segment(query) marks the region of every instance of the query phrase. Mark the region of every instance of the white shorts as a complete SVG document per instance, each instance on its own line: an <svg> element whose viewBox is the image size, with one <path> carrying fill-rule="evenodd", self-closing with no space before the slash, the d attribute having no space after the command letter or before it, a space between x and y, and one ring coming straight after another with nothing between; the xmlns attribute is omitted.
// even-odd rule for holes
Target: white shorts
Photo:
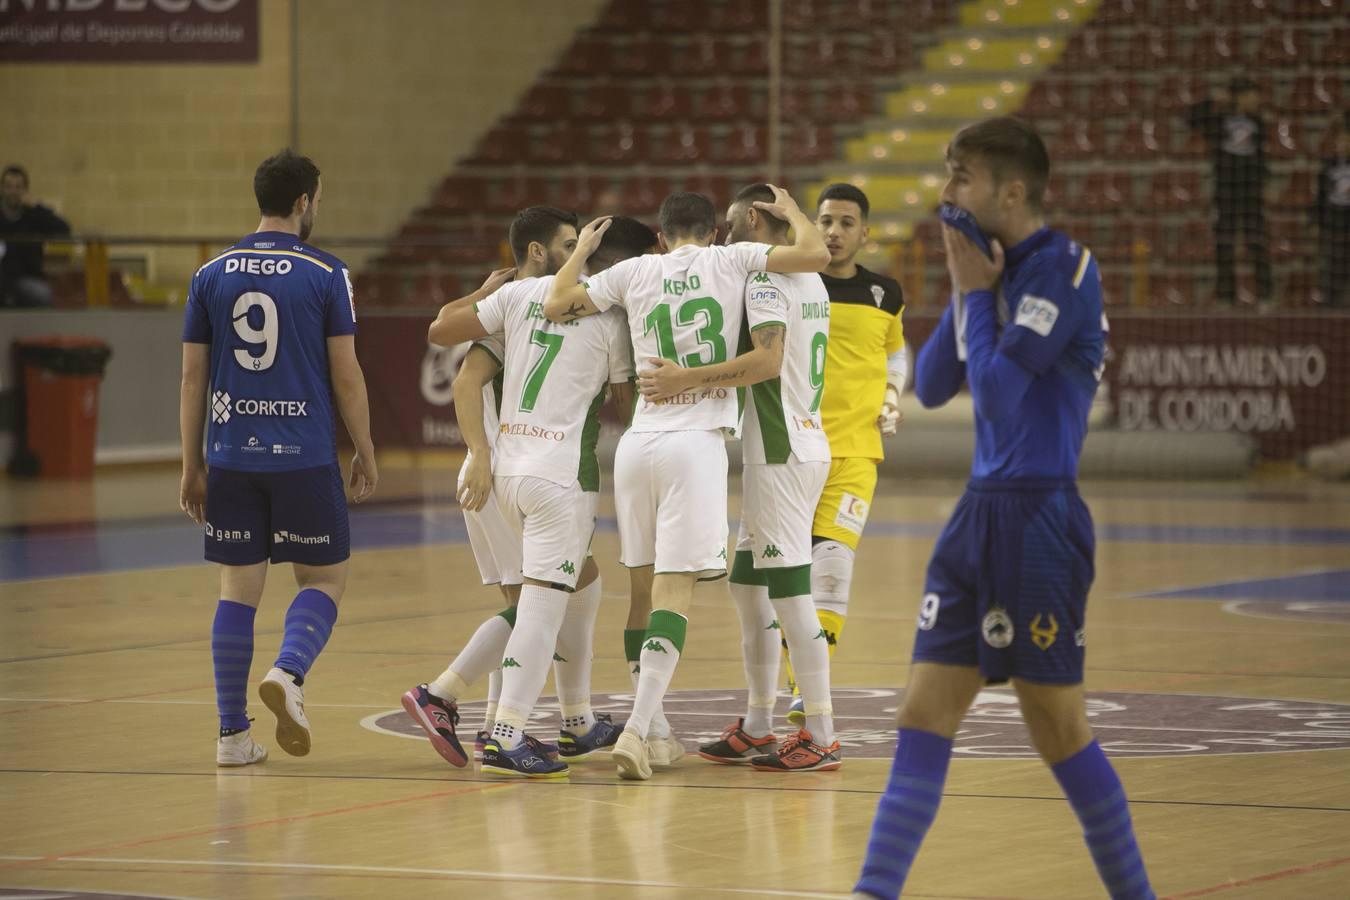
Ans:
<svg viewBox="0 0 1350 900"><path fill-rule="evenodd" d="M743 468L742 495L742 514L736 545L736 552L751 551L755 569L790 568L811 564L812 558L812 525L816 509L830 469L830 463L817 461L803 462L791 458L784 464L746 464Z"/></svg>
<svg viewBox="0 0 1350 900"><path fill-rule="evenodd" d="M503 517L516 533L523 559L522 573L525 577L573 589L586 558L594 531L598 493L583 491L577 481L565 486L535 476L497 476L494 480L494 491L498 496Z"/></svg>
<svg viewBox="0 0 1350 900"><path fill-rule="evenodd" d="M504 517L495 492L490 490L485 506L477 512L463 511L469 541L483 584L522 585L522 547L520 535L510 526ZM462 465L457 480L457 492L462 483L464 469Z"/></svg>
<svg viewBox="0 0 1350 900"><path fill-rule="evenodd" d="M727 454L722 431L625 432L620 441L615 455L615 502L623 565L630 568L654 565L656 573L698 573L709 576L725 575L727 564Z"/></svg>

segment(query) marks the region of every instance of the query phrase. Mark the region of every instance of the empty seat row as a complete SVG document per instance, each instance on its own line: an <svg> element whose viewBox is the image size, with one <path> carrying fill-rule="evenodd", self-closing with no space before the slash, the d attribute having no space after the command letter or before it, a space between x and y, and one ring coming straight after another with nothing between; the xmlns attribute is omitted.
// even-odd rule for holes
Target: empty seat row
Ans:
<svg viewBox="0 0 1350 900"><path fill-rule="evenodd" d="M753 87L722 77L708 86L694 90L669 79L661 79L643 91L604 82L577 89L557 83L540 83L531 88L516 108L512 118L520 123L549 122L570 119L586 122L604 123L630 119L649 122L693 119L702 122L726 122L753 117L764 120L768 101L768 86ZM843 80L822 82L786 81L780 93L780 109L784 121L804 120L828 122L854 121L873 115L876 109L875 93L869 84Z"/></svg>
<svg viewBox="0 0 1350 900"><path fill-rule="evenodd" d="M691 36L643 35L621 38L589 32L578 37L560 57L552 76L656 76L711 77L719 75L766 77L769 71L769 42L767 34L732 31L731 36L700 33ZM916 57L905 33L886 30L858 36L825 34L785 40L782 60L785 73L830 77L897 74L912 64Z"/></svg>
<svg viewBox="0 0 1350 900"><path fill-rule="evenodd" d="M642 163L669 165L706 161L728 163L746 163L768 159L766 128L748 122L718 129L681 122L673 125L640 126L625 122L591 128L564 122L536 127L500 126L481 139L468 164L500 166L521 163L549 166L580 162L635 165ZM787 125L781 145L787 161L805 163L826 160L835 154L834 139L830 127L803 122Z"/></svg>

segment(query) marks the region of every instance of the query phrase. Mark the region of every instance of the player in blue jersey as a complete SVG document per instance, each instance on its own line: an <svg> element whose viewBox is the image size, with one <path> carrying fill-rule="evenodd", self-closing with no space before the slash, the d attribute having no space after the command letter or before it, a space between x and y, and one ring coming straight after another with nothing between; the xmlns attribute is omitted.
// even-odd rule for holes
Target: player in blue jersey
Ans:
<svg viewBox="0 0 1350 900"><path fill-rule="evenodd" d="M259 165L253 184L262 217L258 230L203 266L191 281L184 327L180 421L183 463L179 505L197 524L206 524L205 559L221 564L221 590L211 635L219 717L218 766L241 766L263 761L268 754L251 737L246 709L247 681L253 653L253 624L270 562L292 562L299 591L287 612L280 654L258 689L261 699L277 717L277 742L289 755L304 756L310 750L310 730L303 706L303 679L329 638L347 579L349 548L348 516L335 439L334 405L341 414L356 449L350 483L356 503L370 497L378 478L370 432L366 387L354 348L355 308L349 272L341 261L307 244L321 197L320 173L312 161L286 150ZM208 411L210 418L203 455L202 434Z"/></svg>
<svg viewBox="0 0 1350 900"><path fill-rule="evenodd" d="M965 713L984 684L1012 681L1034 746L1055 775L1079 819L1100 877L1112 898L1154 897L1135 837L1124 790L1088 726L1083 689L1085 604L1093 575L1093 522L1074 485L1089 409L1102 370L1106 333L1099 273L1089 250L1045 226L1041 207L1050 166L1042 139L1025 123L1005 116L973 124L957 132L946 153L950 176L942 200L968 210L992 246L988 256L960 230L943 227L954 300L918 356L915 393L926 408L941 406L967 383L975 406L976 448L970 484L938 541L928 569L908 685L898 717L898 744L889 782L879 805L855 897L898 897L915 855L937 811L956 734Z"/></svg>

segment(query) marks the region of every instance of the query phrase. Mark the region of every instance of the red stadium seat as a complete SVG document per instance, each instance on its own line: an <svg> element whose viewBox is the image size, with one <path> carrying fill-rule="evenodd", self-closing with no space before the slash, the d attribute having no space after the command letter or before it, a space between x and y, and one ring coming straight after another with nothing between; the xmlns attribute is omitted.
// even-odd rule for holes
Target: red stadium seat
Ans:
<svg viewBox="0 0 1350 900"><path fill-rule="evenodd" d="M568 121L531 132L527 158L534 163L554 164L570 162L583 158L587 150L587 137L585 131Z"/></svg>
<svg viewBox="0 0 1350 900"><path fill-rule="evenodd" d="M1198 173L1191 171L1183 172L1172 170L1165 170L1154 173L1143 198L1143 209L1154 212L1187 212L1200 213L1205 198L1201 190Z"/></svg>
<svg viewBox="0 0 1350 900"><path fill-rule="evenodd" d="M697 161L708 157L709 138L706 129L695 127L687 123L680 123L670 129L651 134L649 144L651 148L650 157L653 162L671 164Z"/></svg>
<svg viewBox="0 0 1350 900"><path fill-rule="evenodd" d="M820 29L833 13L829 0L786 0L783 6L783 26L785 31L794 32L812 32Z"/></svg>
<svg viewBox="0 0 1350 900"><path fill-rule="evenodd" d="M1074 119L1060 136L1057 149L1054 158L1065 159L1088 159L1100 154L1104 147L1104 122L1099 119Z"/></svg>
<svg viewBox="0 0 1350 900"><path fill-rule="evenodd" d="M718 42L710 34L700 33L695 35L686 43L680 43L672 49L670 57L670 69L673 74L684 76L712 76L718 74L721 67Z"/></svg>
<svg viewBox="0 0 1350 900"><path fill-rule="evenodd" d="M621 122L592 134L589 150L587 157L590 161L608 164L631 164L645 161L648 157L647 131L627 122Z"/></svg>
<svg viewBox="0 0 1350 900"><path fill-rule="evenodd" d="M1225 17L1226 21L1242 25L1261 25L1278 15L1273 8L1274 0L1233 0L1232 4L1226 12Z"/></svg>
<svg viewBox="0 0 1350 900"><path fill-rule="evenodd" d="M1300 169L1290 173L1283 189L1279 194L1275 205L1278 209L1306 211L1314 202L1316 190L1316 180L1314 171L1306 169Z"/></svg>
<svg viewBox="0 0 1350 900"><path fill-rule="evenodd" d="M719 145L715 159L722 162L739 163L752 163L761 162L768 158L764 129L747 124L736 127Z"/></svg>
<svg viewBox="0 0 1350 900"><path fill-rule="evenodd" d="M1068 84L1064 79L1056 77L1048 77L1035 82L1029 92L1018 114L1028 118L1057 117L1063 114L1070 104L1069 90Z"/></svg>
<svg viewBox="0 0 1350 900"><path fill-rule="evenodd" d="M696 31L707 26L709 4L700 0L651 0L646 4L650 27L661 33L675 33Z"/></svg>
<svg viewBox="0 0 1350 900"><path fill-rule="evenodd" d="M1332 32L1327 40L1323 42L1320 58L1320 62L1327 67L1339 67L1350 66L1350 27L1342 26Z"/></svg>
<svg viewBox="0 0 1350 900"><path fill-rule="evenodd" d="M1088 26L1073 32L1056 65L1061 70L1096 70L1103 62L1103 31L1097 27Z"/></svg>
<svg viewBox="0 0 1350 900"><path fill-rule="evenodd" d="M644 173L627 178L622 184L620 198L623 214L638 217L652 216L656 213L662 201L671 191L669 182L665 179L652 177Z"/></svg>
<svg viewBox="0 0 1350 900"><path fill-rule="evenodd" d="M690 115L692 106L689 91L669 79L662 78L652 87L641 100L635 101L634 112L637 117L650 120L668 120L684 118Z"/></svg>
<svg viewBox="0 0 1350 900"><path fill-rule="evenodd" d="M1114 171L1094 171L1087 176L1077 194L1068 198L1068 208L1075 212L1119 212L1132 206L1132 180L1129 175Z"/></svg>
<svg viewBox="0 0 1350 900"><path fill-rule="evenodd" d="M707 17L707 27L716 32L724 34L768 31L768 4L741 0L715 0L710 6L710 11Z"/></svg>
<svg viewBox="0 0 1350 900"><path fill-rule="evenodd" d="M814 102L814 94L811 88L807 83L798 81L787 81L783 83L780 95L780 114L783 122L809 121L816 118ZM828 104L826 108L830 112Z"/></svg>
<svg viewBox="0 0 1350 900"><path fill-rule="evenodd" d="M579 172L562 180L558 185L551 203L563 209L587 212L598 211L598 200L607 182L603 177L586 175Z"/></svg>
<svg viewBox="0 0 1350 900"><path fill-rule="evenodd" d="M867 71L875 75L894 75L912 66L914 62L914 53L907 34L889 31L871 33L862 61Z"/></svg>
<svg viewBox="0 0 1350 900"><path fill-rule="evenodd" d="M1307 155L1310 149L1307 145L1304 129L1304 122L1300 119L1281 118L1275 122L1273 127L1268 133L1267 150L1273 158L1293 159Z"/></svg>
<svg viewBox="0 0 1350 900"><path fill-rule="evenodd" d="M821 162L834 157L835 153L833 134L829 128L809 123L804 123L794 128L787 129L783 136L782 153L785 161L792 164L804 164Z"/></svg>
<svg viewBox="0 0 1350 900"><path fill-rule="evenodd" d="M1306 64L1312 58L1310 32L1298 28L1284 27L1268 29L1262 36L1258 58L1262 65L1279 67Z"/></svg>
<svg viewBox="0 0 1350 900"><path fill-rule="evenodd" d="M629 115L631 91L617 85L599 84L591 86L576 94L572 99L571 115L586 121L603 121L623 118ZM559 116L559 111L566 110L568 106L559 104L547 118L555 121Z"/></svg>
<svg viewBox="0 0 1350 900"><path fill-rule="evenodd" d="M467 161L471 163L496 165L521 161L527 157L528 137L525 128L517 126L497 126L480 140L474 152Z"/></svg>
<svg viewBox="0 0 1350 900"><path fill-rule="evenodd" d="M767 38L752 35L747 38L722 41L718 47L718 68L725 66L726 71L739 75L765 77L768 73L768 49Z"/></svg>
<svg viewBox="0 0 1350 900"><path fill-rule="evenodd" d="M490 182L485 195L484 207L486 211L501 213L513 213L525 207L543 202L547 191L544 179L540 177L526 176L522 171L503 179Z"/></svg>
<svg viewBox="0 0 1350 900"><path fill-rule="evenodd" d="M1219 19L1219 11L1217 7L1217 0L1178 0L1173 3L1163 6L1168 16L1168 24L1172 26L1183 25L1206 25Z"/></svg>
<svg viewBox="0 0 1350 900"><path fill-rule="evenodd" d="M1329 19L1344 13L1343 0L1277 0L1278 6L1278 14L1290 19L1307 20Z"/></svg>
<svg viewBox="0 0 1350 900"><path fill-rule="evenodd" d="M1088 97L1088 108L1095 115L1124 116L1136 113L1145 106L1143 99L1144 93L1141 84L1136 80L1124 77L1112 77L1096 82Z"/></svg>
<svg viewBox="0 0 1350 900"><path fill-rule="evenodd" d="M694 104L694 116L700 120L723 121L733 121L752 115L749 87L743 84L737 84L726 78L721 78L708 88Z"/></svg>
<svg viewBox="0 0 1350 900"><path fill-rule="evenodd" d="M564 53L557 68L558 73L568 75L601 75L609 70L610 56L610 44L607 39L590 34L583 34L576 39Z"/></svg>
<svg viewBox="0 0 1350 900"><path fill-rule="evenodd" d="M1195 263L1207 263L1213 259L1214 247L1214 234L1212 224L1205 220L1197 219L1190 219L1183 224L1175 242L1178 248L1176 256L1183 261Z"/></svg>
<svg viewBox="0 0 1350 900"><path fill-rule="evenodd" d="M480 179L462 175L453 175L446 178L437 189L433 198L433 206L448 211L462 211L467 212L476 210L482 205L485 195L484 182Z"/></svg>
<svg viewBox="0 0 1350 900"><path fill-rule="evenodd" d="M1186 59L1187 65L1194 69L1204 71L1227 70L1241 64L1241 55L1240 36L1229 27L1218 27L1202 31L1194 36L1190 52Z"/></svg>
<svg viewBox="0 0 1350 900"><path fill-rule="evenodd" d="M682 189L703 194L711 199L715 207L723 210L730 202L733 189L729 177L713 174L706 169L700 168L693 176L685 181Z"/></svg>
<svg viewBox="0 0 1350 900"><path fill-rule="evenodd" d="M1193 275L1182 275L1170 274L1150 276L1149 291L1151 304L1157 306L1193 306L1202 305L1203 298Z"/></svg>
<svg viewBox="0 0 1350 900"><path fill-rule="evenodd" d="M824 120L831 122L853 122L873 116L875 112L875 99L871 86L865 83L853 82L831 82L818 101Z"/></svg>
<svg viewBox="0 0 1350 900"><path fill-rule="evenodd" d="M645 34L641 34L615 47L612 53L611 72L620 75L648 75L666 72L669 64L670 43L664 38L656 38Z"/></svg>
<svg viewBox="0 0 1350 900"><path fill-rule="evenodd" d="M642 0L609 0L595 25L597 30L609 34L637 31L650 26L650 16L649 9L653 9L658 5L654 2L647 3ZM677 4L683 8L686 4Z"/></svg>
<svg viewBox="0 0 1350 900"><path fill-rule="evenodd" d="M1133 24L1146 18L1149 13L1148 0L1116 0L1116 2L1104 3L1094 17L1094 21L1106 25L1120 26Z"/></svg>
<svg viewBox="0 0 1350 900"><path fill-rule="evenodd" d="M516 109L516 117L527 120L542 121L550 121L556 119L561 111L569 115L571 92L566 86L555 83L538 83L529 90Z"/></svg>
<svg viewBox="0 0 1350 900"><path fill-rule="evenodd" d="M1341 99L1341 74L1336 72L1304 72L1295 79L1287 106L1289 110L1300 112L1329 112L1340 107Z"/></svg>
<svg viewBox="0 0 1350 900"><path fill-rule="evenodd" d="M1168 121L1147 118L1128 120L1113 151L1114 155L1125 160L1146 160L1155 159L1167 155L1170 149L1171 131Z"/></svg>

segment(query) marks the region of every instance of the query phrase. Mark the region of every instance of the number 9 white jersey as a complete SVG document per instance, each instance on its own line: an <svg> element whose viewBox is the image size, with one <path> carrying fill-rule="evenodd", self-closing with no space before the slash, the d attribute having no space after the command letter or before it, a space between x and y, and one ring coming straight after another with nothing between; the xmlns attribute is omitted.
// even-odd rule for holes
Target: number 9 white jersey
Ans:
<svg viewBox="0 0 1350 900"><path fill-rule="evenodd" d="M510 282L475 305L481 325L490 333L504 332L505 359L499 423L494 450L494 476L535 476L566 486L578 481L586 492L599 490L598 464L595 451L599 430L598 416L607 384L628 382L634 375L626 325L619 310L562 324L549 322L543 315L543 306L553 275Z"/></svg>
<svg viewBox="0 0 1350 900"><path fill-rule="evenodd" d="M747 275L763 268L772 245L746 242L727 246L683 246L670 253L630 258L586 280L589 299L602 311L618 305L625 308L637 369L650 368L649 358L665 358L689 369L722 362L734 356L743 320L743 292ZM737 430L739 413L736 389L714 386L655 403L639 399L631 431Z"/></svg>

